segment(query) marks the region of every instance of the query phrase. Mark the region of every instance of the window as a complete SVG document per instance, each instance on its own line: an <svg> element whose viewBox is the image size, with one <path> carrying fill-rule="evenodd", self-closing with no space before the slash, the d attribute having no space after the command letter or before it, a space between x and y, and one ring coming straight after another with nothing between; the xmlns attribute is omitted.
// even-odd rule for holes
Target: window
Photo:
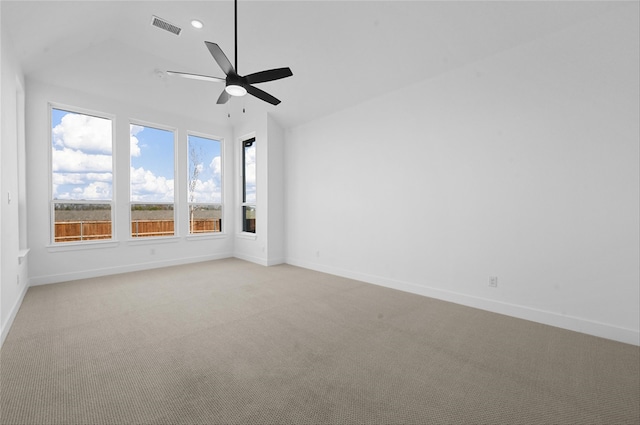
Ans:
<svg viewBox="0 0 640 425"><path fill-rule="evenodd" d="M242 142L242 232L256 233L256 155L255 138L253 138Z"/></svg>
<svg viewBox="0 0 640 425"><path fill-rule="evenodd" d="M191 134L188 137L188 195L189 217L189 234L197 234L221 232L222 226L221 156L221 141Z"/></svg>
<svg viewBox="0 0 640 425"><path fill-rule="evenodd" d="M174 131L134 124L130 124L130 195L131 217L131 238L148 237L171 236L175 235L174 226Z"/></svg>
<svg viewBox="0 0 640 425"><path fill-rule="evenodd" d="M113 162L112 153L113 146L112 129L112 120L95 115L54 108L51 107L51 195L50 207L53 220L51 240L55 243L64 243L108 239L112 239Z"/></svg>

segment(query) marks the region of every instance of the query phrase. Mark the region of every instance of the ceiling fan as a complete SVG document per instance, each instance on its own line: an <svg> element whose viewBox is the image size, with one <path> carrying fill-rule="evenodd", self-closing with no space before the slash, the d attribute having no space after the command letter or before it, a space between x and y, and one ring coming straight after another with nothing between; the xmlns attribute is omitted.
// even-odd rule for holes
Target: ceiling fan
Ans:
<svg viewBox="0 0 640 425"><path fill-rule="evenodd" d="M268 93L251 85L254 84L267 82L289 77L293 75L291 69L287 67L267 70L254 73L244 76L239 75L237 71L237 0L234 0L235 62L235 69L220 47L215 43L205 41L205 44L212 56L226 75L226 78L222 78L210 76L186 73L174 71L166 71L170 75L175 75L187 78L199 80L219 82L225 82L226 86L217 100L217 104L224 104L229 100L231 96L243 96L248 93L262 100L274 105L278 105L281 101Z"/></svg>

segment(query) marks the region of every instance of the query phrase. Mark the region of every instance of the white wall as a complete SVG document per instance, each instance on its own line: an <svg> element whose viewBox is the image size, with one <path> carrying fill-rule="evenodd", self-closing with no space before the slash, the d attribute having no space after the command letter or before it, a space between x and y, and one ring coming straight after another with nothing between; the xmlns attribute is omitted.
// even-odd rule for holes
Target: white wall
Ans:
<svg viewBox="0 0 640 425"><path fill-rule="evenodd" d="M233 256L233 181L234 170L232 130L226 116L214 117L208 122L201 122L185 116L177 116L169 113L89 95L28 80L27 84L27 120L29 124L27 133L28 191L28 210L31 284L42 284L116 273ZM83 244L74 249L63 246L51 247L48 197L49 183L49 170L50 130L48 102L115 115L116 133L114 192L115 200L115 243L106 248L89 249L90 245ZM176 128L178 146L175 197L182 200L177 209L177 237L166 240L158 239L130 240L129 233L129 119ZM223 228L226 234L213 237L186 237L188 233L186 202L187 160L186 138L187 130L223 138L223 180Z"/></svg>
<svg viewBox="0 0 640 425"><path fill-rule="evenodd" d="M267 200L268 204L268 243L267 247L268 261L268 265L280 264L285 262L285 243L284 234L285 230L284 203L284 143L285 137L283 128L268 114L267 119L268 145L268 159L267 163L268 167L268 196Z"/></svg>
<svg viewBox="0 0 640 425"><path fill-rule="evenodd" d="M2 74L4 74L4 61L2 52L4 51L3 46L3 30L4 26L2 24L2 9L0 6L0 164L1 166L3 157L2 152L2 147L4 138L2 133L3 125L3 107L1 99L3 99L2 92L3 94L3 89ZM2 272L2 239L3 231L0 224L0 348L4 340L4 329L3 310L2 305L3 301L2 292L3 283ZM0 171L0 190L3 186L2 183L3 181L2 174ZM0 207L0 223L2 223L2 207Z"/></svg>
<svg viewBox="0 0 640 425"><path fill-rule="evenodd" d="M25 227L19 225L20 203L24 201L24 189L18 184L24 178L20 175L25 171L19 167L21 157L20 152L24 152L23 129L19 129L20 119L19 108L22 104L21 99L24 85L24 81L8 36L2 34L0 40L0 100L0 136L1 140L0 151L0 259L1 263L0 274L0 344L4 341L28 286L27 259L21 256L20 235L19 229Z"/></svg>
<svg viewBox="0 0 640 425"><path fill-rule="evenodd" d="M286 246L290 263L639 345L639 107L638 3L632 3L608 15L358 106L287 131L285 148ZM499 276L498 288L488 287L488 276Z"/></svg>

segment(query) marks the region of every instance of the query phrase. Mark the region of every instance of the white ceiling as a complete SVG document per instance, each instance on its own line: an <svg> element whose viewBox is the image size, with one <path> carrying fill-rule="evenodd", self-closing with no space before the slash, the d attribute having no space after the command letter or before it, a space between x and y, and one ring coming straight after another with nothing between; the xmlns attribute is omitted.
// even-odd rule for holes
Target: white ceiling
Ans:
<svg viewBox="0 0 640 425"><path fill-rule="evenodd" d="M2 26L11 40L24 72L29 77L60 86L136 103L205 119L213 114L234 113L243 107L255 110L268 110L284 127L291 127L362 102L397 88L413 84L591 19L621 5L613 2L435 1L238 1L238 70L241 75L272 68L289 66L295 76L283 80L261 84L260 88L283 100L279 106L272 106L249 96L232 100L228 107L214 104L224 85L167 76L163 71L172 70L219 76L223 74L204 45L204 40L218 43L233 63L233 1L1 1ZM182 35L176 36L150 25L153 14L183 28ZM188 23L196 17L206 24L202 30L193 29Z"/></svg>

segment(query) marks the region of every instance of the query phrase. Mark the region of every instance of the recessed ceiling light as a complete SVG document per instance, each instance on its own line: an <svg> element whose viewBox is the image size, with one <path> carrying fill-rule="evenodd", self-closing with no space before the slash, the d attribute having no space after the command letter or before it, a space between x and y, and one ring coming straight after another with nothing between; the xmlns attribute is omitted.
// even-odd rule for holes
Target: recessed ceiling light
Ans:
<svg viewBox="0 0 640 425"><path fill-rule="evenodd" d="M200 21L195 19L191 21L191 24L194 28L199 29L203 28L203 23Z"/></svg>

